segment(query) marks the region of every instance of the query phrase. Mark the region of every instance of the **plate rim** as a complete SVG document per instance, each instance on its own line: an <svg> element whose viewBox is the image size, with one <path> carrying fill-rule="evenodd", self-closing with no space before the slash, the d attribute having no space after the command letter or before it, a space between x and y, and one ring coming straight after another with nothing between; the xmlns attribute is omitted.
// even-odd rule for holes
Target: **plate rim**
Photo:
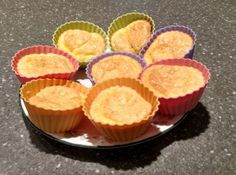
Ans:
<svg viewBox="0 0 236 175"><path fill-rule="evenodd" d="M33 124L33 123L25 113L25 112L23 109L21 100L23 101L19 93L19 104L21 111L23 115L21 116L29 123L31 127L47 138L48 138L55 141L56 142L70 146L79 148L94 149L113 149L122 148L139 145L155 139L162 136L163 135L173 129L178 125L188 116L190 112L185 113L177 122L163 132L160 132L156 135L134 142L117 145L99 146L86 145L71 143L61 139L54 137L51 135L45 132Z"/></svg>

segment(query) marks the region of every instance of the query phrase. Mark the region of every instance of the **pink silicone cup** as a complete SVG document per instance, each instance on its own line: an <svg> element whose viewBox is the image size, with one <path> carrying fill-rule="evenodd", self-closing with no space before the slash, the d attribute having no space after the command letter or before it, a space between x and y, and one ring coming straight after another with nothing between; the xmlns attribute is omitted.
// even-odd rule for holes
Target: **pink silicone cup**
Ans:
<svg viewBox="0 0 236 175"><path fill-rule="evenodd" d="M144 71L152 66L159 65L172 65L187 66L195 68L202 72L205 81L204 85L197 90L185 95L174 98L165 98L163 97L159 98L160 104L158 114L165 115L180 115L185 113L191 110L196 106L202 95L207 85L210 78L210 73L207 67L201 63L194 60L186 59L167 59L169 60L165 60L154 62L156 63L151 64L145 68L144 69L140 74L138 78L141 79L143 73Z"/></svg>
<svg viewBox="0 0 236 175"><path fill-rule="evenodd" d="M28 47L18 51L13 57L11 61L11 66L12 70L15 74L19 81L23 84L31 80L36 79L43 78L43 79L47 78L66 79L71 79L79 68L79 64L77 60L73 57L65 52L58 49L54 48L50 46L43 46L40 45L36 46ZM69 61L73 64L74 68L75 69L71 72L67 73L59 73L47 74L42 76L34 77L26 77L20 74L17 69L17 65L20 59L24 56L31 54L39 54L41 53L45 53L43 54L52 53L60 55L61 55L69 59Z"/></svg>

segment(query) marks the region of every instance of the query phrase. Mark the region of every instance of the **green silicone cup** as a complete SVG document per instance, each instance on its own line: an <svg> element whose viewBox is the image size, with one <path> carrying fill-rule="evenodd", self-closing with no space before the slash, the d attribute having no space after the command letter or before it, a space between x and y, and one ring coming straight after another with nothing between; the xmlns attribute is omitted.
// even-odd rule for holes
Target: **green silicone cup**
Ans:
<svg viewBox="0 0 236 175"><path fill-rule="evenodd" d="M56 30L53 35L53 43L56 48L58 48L58 41L61 34L65 31L72 29L77 29L86 31L92 33L97 33L101 35L104 39L106 44L106 46L104 50L104 54L108 46L107 37L105 32L102 28L95 24L85 21L69 21L71 22L67 22L59 26ZM87 64L91 59L87 60L89 61L83 62L79 62L82 67L85 67Z"/></svg>
<svg viewBox="0 0 236 175"><path fill-rule="evenodd" d="M114 33L120 29L125 27L129 24L137 20L146 20L150 22L152 26L152 33L154 32L155 28L155 24L152 18L149 16L143 13L135 12L131 13L127 13L122 15L118 17L114 20L113 20L108 29L108 40L110 49L113 51L112 47L111 46L111 37Z"/></svg>

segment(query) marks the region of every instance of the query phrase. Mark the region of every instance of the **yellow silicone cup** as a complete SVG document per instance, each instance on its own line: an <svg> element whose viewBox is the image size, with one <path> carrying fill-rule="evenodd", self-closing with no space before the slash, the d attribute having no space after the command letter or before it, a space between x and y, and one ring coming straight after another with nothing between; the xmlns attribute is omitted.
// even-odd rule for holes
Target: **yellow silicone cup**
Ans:
<svg viewBox="0 0 236 175"><path fill-rule="evenodd" d="M106 47L105 46L104 53L108 45L106 34L104 30L96 24L85 21L69 21L71 22L67 22L59 26L56 30L53 35L53 43L56 48L58 48L58 41L61 34L66 31L72 29L77 29L86 31L92 33L97 33L101 35L104 39ZM89 60L85 62L81 62L78 60L81 66L84 67L85 67L90 60Z"/></svg>

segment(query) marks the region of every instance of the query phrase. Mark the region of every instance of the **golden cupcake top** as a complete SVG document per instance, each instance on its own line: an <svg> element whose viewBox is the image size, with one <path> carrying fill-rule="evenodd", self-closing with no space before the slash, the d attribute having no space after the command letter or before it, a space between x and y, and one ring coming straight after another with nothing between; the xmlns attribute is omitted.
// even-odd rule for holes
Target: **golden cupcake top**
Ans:
<svg viewBox="0 0 236 175"><path fill-rule="evenodd" d="M89 112L92 119L97 122L106 123L112 125L119 125L132 124L136 122L140 122L141 120L146 118L151 113L152 107L150 103L148 102L139 94L133 89L129 87L121 86L114 86L103 90L96 96L91 105Z"/></svg>
<svg viewBox="0 0 236 175"><path fill-rule="evenodd" d="M58 44L57 44L59 49L63 50L70 53L71 54L81 62L88 62L91 58L101 54L105 51L105 46L106 44L104 38L100 34L96 33L92 33L85 31L77 29L71 29L63 32L59 37Z"/></svg>
<svg viewBox="0 0 236 175"><path fill-rule="evenodd" d="M113 50L116 51L134 53L138 53L150 37L151 35L152 26L151 26L150 22L149 22L145 20L136 20L125 27L115 32L111 37L111 45Z"/></svg>
<svg viewBox="0 0 236 175"><path fill-rule="evenodd" d="M144 55L144 58L148 64L153 62L165 59L177 58L181 58L185 56L193 46L193 41L192 37L188 34L180 31L169 31L161 34L157 36L157 37L150 46L147 50Z"/></svg>
<svg viewBox="0 0 236 175"><path fill-rule="evenodd" d="M17 70L19 73L20 74L26 77L34 77L43 76L48 74L59 73L69 73L73 71L74 71L74 69L73 65L68 58L65 57L61 55L50 53L46 53L48 54L30 54L22 57L19 61L17 65Z"/></svg>
<svg viewBox="0 0 236 175"><path fill-rule="evenodd" d="M154 91L157 96L161 97L168 98L172 97L173 98L188 94L188 93L192 93L193 91L197 90L203 86L205 82L204 79L202 72L195 68L186 66L168 65L153 65L145 70L142 75L141 77L141 81L153 91Z"/></svg>
<svg viewBox="0 0 236 175"><path fill-rule="evenodd" d="M62 86L56 85L58 86L52 86L46 87L42 89L35 95L29 98L29 103L38 107L46 109L55 110L69 110L77 108L81 106L85 98L85 95L81 92L71 87Z"/></svg>
<svg viewBox="0 0 236 175"><path fill-rule="evenodd" d="M142 68L142 67L139 62L134 59L124 55L112 55L100 60L92 66L91 73L91 74L93 78L96 82L100 82L106 80L114 78L122 77L126 77L137 78L138 74L141 72Z"/></svg>

